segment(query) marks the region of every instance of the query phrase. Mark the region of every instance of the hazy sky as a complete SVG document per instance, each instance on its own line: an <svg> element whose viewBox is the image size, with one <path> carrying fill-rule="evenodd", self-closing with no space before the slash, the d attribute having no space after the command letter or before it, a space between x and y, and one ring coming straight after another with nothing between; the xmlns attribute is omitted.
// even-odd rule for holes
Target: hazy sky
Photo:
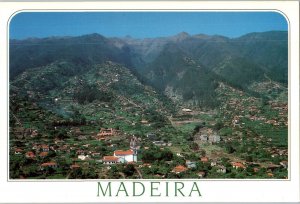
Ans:
<svg viewBox="0 0 300 204"><path fill-rule="evenodd" d="M193 34L207 34L212 35L216 34L231 37L238 37L244 34L252 32L261 32L275 30L287 30L288 26L286 20L281 14L274 12L59 12L24 12L18 14L12 18L10 25L10 39L22 39L30 37L68 36L75 36L93 33L98 33L108 37L121 37L129 35L135 38L160 37L165 36L171 36L183 31Z"/></svg>

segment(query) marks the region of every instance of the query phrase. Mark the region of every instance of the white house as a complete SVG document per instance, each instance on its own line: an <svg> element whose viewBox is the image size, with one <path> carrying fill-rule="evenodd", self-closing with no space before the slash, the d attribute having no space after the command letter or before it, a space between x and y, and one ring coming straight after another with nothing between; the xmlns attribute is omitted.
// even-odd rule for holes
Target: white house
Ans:
<svg viewBox="0 0 300 204"><path fill-rule="evenodd" d="M183 108L182 111L185 112L192 112L192 110L187 108Z"/></svg>
<svg viewBox="0 0 300 204"><path fill-rule="evenodd" d="M209 142L213 143L217 143L220 142L221 139L219 135L212 135L208 137Z"/></svg>
<svg viewBox="0 0 300 204"><path fill-rule="evenodd" d="M84 156L86 155L78 155L78 159L83 160L87 160L91 157L88 155Z"/></svg>
<svg viewBox="0 0 300 204"><path fill-rule="evenodd" d="M131 149L126 151L118 150L114 151L114 157L118 157L121 162L124 161L125 163L130 162L137 162L137 154L133 149L132 151Z"/></svg>

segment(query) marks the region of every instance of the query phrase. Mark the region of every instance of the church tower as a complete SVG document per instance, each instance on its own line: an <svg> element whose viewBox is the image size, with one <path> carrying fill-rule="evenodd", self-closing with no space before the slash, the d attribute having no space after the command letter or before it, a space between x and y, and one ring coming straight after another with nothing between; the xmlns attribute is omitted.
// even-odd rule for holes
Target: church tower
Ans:
<svg viewBox="0 0 300 204"><path fill-rule="evenodd" d="M133 152L133 161L136 162L137 162L137 153L138 155L137 150L137 144L138 142L137 137L133 136L131 139L130 144L130 149L133 150L134 154Z"/></svg>

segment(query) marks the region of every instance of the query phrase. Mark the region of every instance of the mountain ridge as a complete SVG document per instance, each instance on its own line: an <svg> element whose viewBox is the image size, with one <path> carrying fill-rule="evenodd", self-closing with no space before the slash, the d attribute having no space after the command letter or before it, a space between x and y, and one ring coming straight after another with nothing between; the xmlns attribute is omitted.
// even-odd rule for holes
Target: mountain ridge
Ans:
<svg viewBox="0 0 300 204"><path fill-rule="evenodd" d="M210 105L215 97L215 88L220 81L227 83L236 88L252 92L249 88L253 82L263 82L267 78L287 85L287 31L271 31L259 33L249 33L237 38L230 38L218 35L207 35L201 34L193 35L183 32L169 37L137 39L131 37L119 38L108 38L97 33L73 37L54 37L38 39L20 40L10 40L10 76L12 80L26 70L33 68L42 68L54 62L65 61L74 65L76 74L87 72L94 64L101 64L111 61L129 68L141 82L152 86L171 98L175 93L175 98L182 98L180 102L191 101L195 104ZM199 87L206 90L199 92Z"/></svg>

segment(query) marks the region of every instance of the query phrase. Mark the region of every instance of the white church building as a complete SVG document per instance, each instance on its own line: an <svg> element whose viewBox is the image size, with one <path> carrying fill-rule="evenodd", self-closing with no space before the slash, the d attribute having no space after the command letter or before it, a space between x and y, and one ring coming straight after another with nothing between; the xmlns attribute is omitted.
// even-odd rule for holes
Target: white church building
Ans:
<svg viewBox="0 0 300 204"><path fill-rule="evenodd" d="M118 150L114 151L114 156L118 158L119 158L119 162L121 163L136 162L137 162L137 155L135 151L131 149L130 150L122 151L123 150Z"/></svg>

